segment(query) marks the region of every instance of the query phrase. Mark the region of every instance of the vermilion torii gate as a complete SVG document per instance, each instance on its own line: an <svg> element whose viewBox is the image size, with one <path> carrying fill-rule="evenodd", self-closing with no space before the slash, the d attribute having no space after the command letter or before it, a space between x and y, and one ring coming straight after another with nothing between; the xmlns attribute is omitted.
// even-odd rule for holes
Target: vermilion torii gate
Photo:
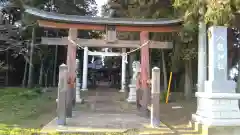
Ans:
<svg viewBox="0 0 240 135"><path fill-rule="evenodd" d="M168 43L156 42L155 40L153 43L149 42L149 32L176 32L180 29L182 21L180 20L156 19L135 19L113 18L105 18L89 17L73 15L67 15L48 12L29 7L25 7L25 12L34 16L38 17L38 23L40 27L44 27L60 29L69 29L68 40L64 39L58 40L58 43L51 43L53 44L68 45L68 54L67 63L69 75L70 80L71 80L70 84L74 84L74 81L76 77L75 73L76 65L76 44L70 41L71 40L76 42L81 45L85 47L106 47L115 48L113 47L122 48L137 48L144 43L149 45L146 45L140 49L141 53L141 88L144 92L143 97L142 107L146 110L150 100L150 91L148 87L147 81L150 77L149 52L149 48L167 48ZM106 31L106 39L100 40L93 39L89 40L79 39L77 37L77 30L91 30ZM116 35L117 32L140 32L140 42L132 41L125 41L117 40ZM69 85L71 89L75 85ZM47 41L50 42L50 40Z"/></svg>

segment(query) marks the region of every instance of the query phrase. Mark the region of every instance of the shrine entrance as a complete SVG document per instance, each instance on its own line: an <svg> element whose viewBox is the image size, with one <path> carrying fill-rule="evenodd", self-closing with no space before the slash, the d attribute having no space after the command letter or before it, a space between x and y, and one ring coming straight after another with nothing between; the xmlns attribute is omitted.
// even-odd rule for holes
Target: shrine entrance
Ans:
<svg viewBox="0 0 240 135"><path fill-rule="evenodd" d="M111 49L107 48L104 48L103 51L89 51L88 54L90 60L88 60L88 69L83 71L84 72L88 72L88 76L87 80L88 88L90 89L94 88L97 89L101 87L102 88L112 88L121 89L121 82L125 82L125 80L122 80L120 79L123 73L125 76L126 69L121 70L122 67L124 68L127 66L124 66L121 67L122 64L126 64L125 63L121 63L122 59L122 54L118 52L112 52ZM84 75L83 78L85 77Z"/></svg>
<svg viewBox="0 0 240 135"><path fill-rule="evenodd" d="M61 71L59 77L61 81L59 87L58 114L57 123L55 120L52 124L66 125L66 116L75 122L69 122L68 126L73 123L79 126L84 126L97 123L91 127L104 126L109 128L109 124L116 128L117 123L121 123L122 128L137 128L141 126L141 123L145 123L148 119L136 115L137 112L147 112L151 103L151 96L150 89L148 82L151 76L149 52L149 48L168 49L173 49L173 42L165 41L154 41L150 39L150 32L159 33L163 32L172 34L179 31L181 27L182 21L178 19L174 20L160 19L135 19L113 18L102 18L88 17L73 15L67 15L42 11L35 8L25 6L25 12L39 18L38 23L40 27L54 28L59 29L68 29L68 37L54 38L42 37L41 42L46 45L63 45L67 46L67 58L66 65L64 64L60 66ZM107 101L101 106L102 101L94 100L100 95L93 95L93 101L92 105L94 106L94 102L99 105L99 112L104 111L105 114L100 116L95 117L96 113L87 113L82 112L72 115L74 106L77 100L78 101L80 96L79 91L84 92L82 91L88 92L88 85L89 55L102 56L106 57L113 56L121 57L121 74L118 78L121 76L121 87L120 92L126 92L128 86L130 87L129 98L121 99L113 93L105 94L102 99ZM136 82L133 81L131 85L127 84L126 79L126 61L129 54L138 50L140 51L140 69L138 72L140 75L139 80L140 84L139 88L143 93L139 99L141 104L141 110L136 110L136 104L133 108L127 107L132 105L127 102L136 102ZM78 91L79 84L75 86L75 80L77 80L76 84L78 84L78 79L76 79L76 53L77 48L84 49L83 60L83 68L77 71L82 72L82 83L81 90ZM86 39L78 38L78 34L81 30L100 31L105 31L105 38L99 39ZM159 93L160 91L160 79L160 68L155 68L152 72L154 79L153 87L155 92L153 97L160 97ZM117 36L119 32L139 32L140 40L119 40ZM112 52L95 52L89 51L89 47L108 48L119 48L122 50L116 53ZM112 110L106 112L108 109L106 104L109 101L113 101L110 106L114 106L115 114L110 113ZM93 117L100 120L101 124L91 120ZM119 114L125 106L129 111L124 111L124 114ZM159 104L158 99L154 99L156 104ZM157 117L157 123L161 120ZM127 52L127 48L132 51ZM101 119L104 115L106 119ZM105 109L101 110L104 105ZM117 95L121 95L118 92ZM87 123L89 121L92 123Z"/></svg>
<svg viewBox="0 0 240 135"><path fill-rule="evenodd" d="M148 81L150 78L150 69L149 48L168 49L173 49L173 42L163 41L154 41L150 39L150 32L157 33L162 32L167 33L171 33L178 32L180 29L182 24L182 20L176 19L177 20L157 19L135 19L113 18L102 18L88 17L73 15L66 15L55 13L42 11L38 9L25 6L25 12L31 15L38 17L38 23L40 27L54 28L61 29L69 29L68 37L54 38L42 37L42 44L53 45L65 45L68 47L67 52L67 58L68 78L69 88L71 93L76 93L74 84L76 79L76 52L77 48L84 49L82 76L82 86L81 91L88 91L87 83L88 73L86 72L88 69L88 54L89 52L88 47L109 48L122 48L121 57L127 57L126 48L136 50L140 50L141 59L140 60L141 65L140 66L141 70L140 75L141 84L140 88L143 92L141 102L143 110L148 110L148 105L150 104L150 100L151 96L149 88ZM78 34L79 30L105 31L105 38L101 39L84 39L78 38ZM139 32L140 41L138 40L118 40L118 32ZM126 80L126 74L125 70L121 74L121 91L125 91L127 87ZM122 70L126 68L126 64L122 64L123 67ZM80 95L73 94L75 99Z"/></svg>

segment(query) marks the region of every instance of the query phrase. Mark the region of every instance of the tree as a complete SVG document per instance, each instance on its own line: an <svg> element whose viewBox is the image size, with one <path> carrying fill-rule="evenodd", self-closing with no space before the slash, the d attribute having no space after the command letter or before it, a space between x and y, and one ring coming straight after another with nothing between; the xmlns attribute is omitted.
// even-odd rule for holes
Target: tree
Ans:
<svg viewBox="0 0 240 135"><path fill-rule="evenodd" d="M31 6L51 12L57 12L72 15L70 14L79 15L85 15L92 16L96 15L97 11L95 0L67 0L69 1L61 0L13 0L9 0L12 6L20 8L20 15L22 16L21 20L21 24L24 31L29 31L22 35L24 40L28 40L37 39L39 38L37 37L42 35L38 32L42 32L36 25L36 18L27 14L26 14L22 11L24 11L23 5L27 5ZM29 67L28 87L32 86L32 84L31 79L32 81L32 75L31 71L35 68L39 68L33 66L35 62L31 60L35 60L38 59L40 55L41 57L39 58L45 59L45 52L37 51L36 50L46 50L39 46L37 48L36 45L38 43L32 42L33 46L34 44L34 50L33 47L28 48L27 47L27 52L31 52L28 49L32 50L32 52L37 52L32 55L30 54L25 56L25 58L28 58L29 65L33 65ZM32 31L33 26L34 27L35 27L37 33L33 34L35 33ZM59 31L57 30L47 30L49 31L57 33ZM81 36L82 35L90 35L86 31L85 34L82 34L84 32L81 32ZM44 60L36 61L40 63L39 65L42 65L41 62ZM42 70L41 66L40 67L40 73ZM23 80L24 80L28 77L25 76ZM63 33L67 33L66 29ZM32 32L32 35L28 34ZM24 69L27 69L27 65L25 66L26 68ZM32 27L31 29L28 28Z"/></svg>
<svg viewBox="0 0 240 135"><path fill-rule="evenodd" d="M186 0L175 0L174 2L174 6L177 10L183 17L185 22L184 28L193 31L197 28L198 28L197 25L196 20L198 20L203 27L204 24L206 29L206 24L209 25L218 25L222 26L235 27L234 22L237 16L236 15L238 10L239 12L240 8L240 1L238 0L202 0L198 1ZM240 84L240 80L238 80L238 85Z"/></svg>
<svg viewBox="0 0 240 135"><path fill-rule="evenodd" d="M240 58L239 60L240 56L240 30L236 28L233 28L233 32L234 36L233 35L234 46L233 46L234 48L233 49L234 53L232 54L235 54L235 58L234 56L231 63L231 67L232 65L233 67L230 71L230 72L235 70L239 72L235 73L233 72L232 75L233 79L239 82L237 84L237 88L236 92L239 93L240 93L240 82L239 84L240 80Z"/></svg>

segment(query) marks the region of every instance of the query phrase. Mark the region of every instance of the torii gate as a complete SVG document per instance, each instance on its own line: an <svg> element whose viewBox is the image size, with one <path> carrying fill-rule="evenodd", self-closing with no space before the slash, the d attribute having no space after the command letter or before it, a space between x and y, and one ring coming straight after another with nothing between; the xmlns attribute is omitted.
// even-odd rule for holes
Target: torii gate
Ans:
<svg viewBox="0 0 240 135"><path fill-rule="evenodd" d="M97 39L83 39L77 38L73 41L76 43L84 47L84 53L83 70L82 90L87 90L87 72L88 74L87 65L86 67L88 61L87 57L88 55L95 56L121 56L122 58L121 84L121 88L120 92L124 92L124 91L126 87L126 73L126 64L124 60L125 59L123 54L126 52L126 48L138 48L141 43L139 41L119 40L113 42L109 42L109 37L106 41ZM41 40L41 44L46 45L63 45L65 46L69 44L69 40L68 37L56 38L42 37ZM170 49L174 47L173 46L172 42L166 42L154 41L149 45L149 48ZM122 48L122 53L118 52L94 52L88 51L88 47L99 47L103 48L107 47L116 48Z"/></svg>
<svg viewBox="0 0 240 135"><path fill-rule="evenodd" d="M123 48L136 48L145 43L148 44L140 49L141 55L141 88L144 92L143 97L142 107L146 110L149 103L150 96L148 93L150 92L148 86L147 81L150 77L149 64L149 48L171 48L172 44L168 42L158 42L154 41L153 43L148 42L149 40L149 32L177 32L181 27L182 21L177 19L178 20L156 19L135 19L113 18L109 18L89 17L73 15L67 15L55 13L48 12L25 6L25 12L39 18L38 21L39 26L44 27L62 29L69 29L69 33L68 38L54 39L47 38L43 39L44 44L61 45L68 45L68 54L67 63L69 72L69 76L73 84L76 77L75 73L76 61L75 63L76 55L76 46L73 42L81 44L84 48L84 63L86 62L87 56L88 47L107 47L114 48L112 47ZM91 30L106 31L106 40L99 40L93 39L89 40L77 38L77 30ZM116 35L117 32L140 32L140 41L125 41L117 40ZM85 63L83 69L87 69L86 65Z"/></svg>

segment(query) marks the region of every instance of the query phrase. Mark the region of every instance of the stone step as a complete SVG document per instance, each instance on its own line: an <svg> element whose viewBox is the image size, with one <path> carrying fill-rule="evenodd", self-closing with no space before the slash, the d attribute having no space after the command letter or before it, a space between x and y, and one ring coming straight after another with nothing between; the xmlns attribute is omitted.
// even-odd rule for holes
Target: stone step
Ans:
<svg viewBox="0 0 240 135"><path fill-rule="evenodd" d="M198 123L191 121L186 125L181 125L169 127L163 124L158 128L152 128L148 125L144 125L144 128L140 129L119 129L99 128L86 128L66 127L58 127L58 129L53 130L49 129L45 129L40 133L52 133L69 134L82 134L80 135L88 134L107 135L116 134L120 135L122 134L127 135L125 134L138 135L205 135Z"/></svg>
<svg viewBox="0 0 240 135"><path fill-rule="evenodd" d="M151 129L147 129L140 131L134 129L122 130L111 131L111 129L84 129L80 130L73 130L57 131L50 131L46 132L46 131L40 133L47 134L54 134L52 133L59 134L65 134L63 135L70 134L82 134L80 135L88 134L105 135L110 135L112 134L115 135L115 134L122 135L120 134L125 135L127 134L132 135L175 135L175 133L173 131L165 129L154 129L156 130Z"/></svg>
<svg viewBox="0 0 240 135"><path fill-rule="evenodd" d="M131 135L175 135L175 133L169 128L165 125L161 124L159 128L152 128L148 125L144 125L143 128L139 129L118 129L100 128L80 128L64 126L60 127L60 125L57 129L49 128L42 129L41 133L45 134L47 133L51 134L52 133L69 134L82 134L80 135L88 134L105 135L117 134L119 135L123 134L124 135L128 134Z"/></svg>
<svg viewBox="0 0 240 135"><path fill-rule="evenodd" d="M177 135L203 135L200 130L198 126L195 122L191 121L190 120L189 124L185 125L180 125L171 127Z"/></svg>

